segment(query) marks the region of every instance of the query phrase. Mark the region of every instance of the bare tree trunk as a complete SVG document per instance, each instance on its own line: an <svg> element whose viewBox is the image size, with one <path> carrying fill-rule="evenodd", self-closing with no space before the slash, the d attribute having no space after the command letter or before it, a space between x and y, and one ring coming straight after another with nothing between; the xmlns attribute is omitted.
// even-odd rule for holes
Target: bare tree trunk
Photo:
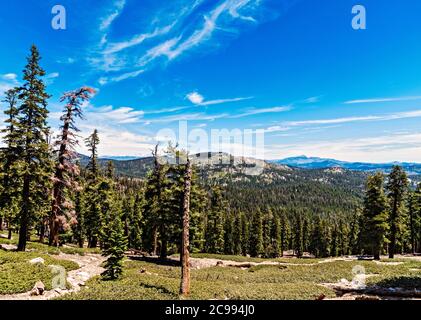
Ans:
<svg viewBox="0 0 421 320"><path fill-rule="evenodd" d="M40 243L44 243L45 233L46 220L44 219L43 219L40 230L40 236L39 241Z"/></svg>
<svg viewBox="0 0 421 320"><path fill-rule="evenodd" d="M3 217L0 217L0 231L3 231Z"/></svg>
<svg viewBox="0 0 421 320"><path fill-rule="evenodd" d="M30 199L30 178L25 174L22 195L22 207L20 216L21 216L20 222L19 233L19 238L17 251L25 251L26 249L27 240L29 233L28 234L29 216L29 209L28 207Z"/></svg>
<svg viewBox="0 0 421 320"><path fill-rule="evenodd" d="M156 227L154 227L153 232L153 250L152 255L155 256L157 255L158 249L158 232Z"/></svg>
<svg viewBox="0 0 421 320"><path fill-rule="evenodd" d="M190 202L191 185L192 173L191 161L187 158L184 186L183 214L183 221L181 257L182 266L182 270L180 292L181 296L188 296L190 292L190 268L189 245L189 236Z"/></svg>

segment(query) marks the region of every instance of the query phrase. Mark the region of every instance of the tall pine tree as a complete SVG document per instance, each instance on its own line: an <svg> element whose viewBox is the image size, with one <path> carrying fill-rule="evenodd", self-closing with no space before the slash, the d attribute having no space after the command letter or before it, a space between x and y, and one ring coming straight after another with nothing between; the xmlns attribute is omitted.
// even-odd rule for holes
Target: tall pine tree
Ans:
<svg viewBox="0 0 421 320"><path fill-rule="evenodd" d="M49 129L47 125L47 118L48 114L47 105L47 100L50 96L46 93L46 89L41 77L45 76L45 71L40 67L39 62L41 58L36 46L32 46L30 54L27 59L27 64L24 70L24 85L20 88L19 97L21 104L18 108L17 126L16 130L20 140L18 143L22 150L22 157L20 161L23 182L21 194L21 209L19 213L19 222L20 220L18 251L25 251L29 229L33 220L45 205L49 198L50 182L52 167L50 151L47 140L49 133Z"/></svg>
<svg viewBox="0 0 421 320"><path fill-rule="evenodd" d="M389 199L389 228L390 232L389 239L389 258L393 258L397 250L397 245L399 241L402 231L404 222L405 209L405 200L408 189L408 179L406 174L402 167L398 166L394 166L391 172L388 177L388 182L386 186L388 201Z"/></svg>
<svg viewBox="0 0 421 320"><path fill-rule="evenodd" d="M365 196L361 230L362 248L367 252L373 255L376 260L379 260L383 245L386 240L386 233L389 228L388 224L387 201L384 191L384 177L382 173L379 172L369 177L368 177Z"/></svg>

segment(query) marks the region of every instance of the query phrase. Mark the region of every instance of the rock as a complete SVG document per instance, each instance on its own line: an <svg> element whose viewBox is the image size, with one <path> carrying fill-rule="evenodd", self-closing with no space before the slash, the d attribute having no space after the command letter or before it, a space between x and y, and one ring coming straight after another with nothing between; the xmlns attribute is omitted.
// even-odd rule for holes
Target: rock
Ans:
<svg viewBox="0 0 421 320"><path fill-rule="evenodd" d="M359 296L355 297L355 300L366 300L370 301L375 300L381 300L380 297L376 296L364 295Z"/></svg>
<svg viewBox="0 0 421 320"><path fill-rule="evenodd" d="M45 290L45 286L42 281L37 281L33 289L31 290L30 295L32 296L36 296L43 295Z"/></svg>
<svg viewBox="0 0 421 320"><path fill-rule="evenodd" d="M82 280L82 281L86 281L89 280L90 276L89 273L85 272L81 271L83 272L79 272L76 274L78 278Z"/></svg>
<svg viewBox="0 0 421 320"><path fill-rule="evenodd" d="M1 243L0 248L6 251L13 251L17 250L17 246L16 245L2 244Z"/></svg>
<svg viewBox="0 0 421 320"><path fill-rule="evenodd" d="M37 258L35 258L29 261L29 263L34 264L44 264L45 262L43 258L39 257Z"/></svg>

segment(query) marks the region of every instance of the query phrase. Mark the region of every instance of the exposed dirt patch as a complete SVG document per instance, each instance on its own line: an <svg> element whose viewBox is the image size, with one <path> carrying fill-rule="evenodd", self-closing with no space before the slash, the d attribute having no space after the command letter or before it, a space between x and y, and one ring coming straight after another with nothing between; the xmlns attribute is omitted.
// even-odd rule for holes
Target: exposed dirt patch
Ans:
<svg viewBox="0 0 421 320"><path fill-rule="evenodd" d="M72 261L77 263L80 267L79 269L71 271L67 273L67 282L71 284L71 289L56 289L45 291L43 295L36 296L32 296L30 291L25 293L8 295L0 295L0 300L48 300L68 293L77 292L84 286L86 281L93 277L101 274L105 270L100 266L105 260L105 258L98 254L87 254L83 256L66 254L61 253L55 258L59 259Z"/></svg>

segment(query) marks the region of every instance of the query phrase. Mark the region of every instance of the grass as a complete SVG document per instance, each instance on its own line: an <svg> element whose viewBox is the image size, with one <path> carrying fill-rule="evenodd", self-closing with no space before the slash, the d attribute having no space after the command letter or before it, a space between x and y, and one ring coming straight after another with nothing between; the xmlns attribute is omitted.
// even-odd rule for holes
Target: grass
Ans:
<svg viewBox="0 0 421 320"><path fill-rule="evenodd" d="M52 247L45 244L34 241L28 241L26 246L27 251L33 251L46 254L53 255L57 255L61 253L68 254L78 254L82 256L88 253L100 253L100 248L80 248L76 246L72 245L67 245L62 247L56 248L58 247ZM0 244L6 244L17 245L18 240L15 234L11 241L4 238L0 238ZM7 233L3 233L4 235Z"/></svg>
<svg viewBox="0 0 421 320"><path fill-rule="evenodd" d="M35 252L6 252L0 250L0 294L9 294L22 293L31 290L37 281L41 281L44 283L46 290L50 290L52 287L52 280L55 275L49 266L52 265L58 265L64 267L68 271L79 268L78 264L70 261L60 260L54 258L48 255ZM30 264L29 260L39 257L45 259L45 264Z"/></svg>
<svg viewBox="0 0 421 320"><path fill-rule="evenodd" d="M364 267L366 274L375 274L367 280L369 285L377 285L387 287L391 285L409 288L421 288L421 272L411 271L414 266L421 267L421 262L407 261L400 265L392 266L380 265L370 261L335 261L312 265L306 265L296 264L302 262L307 263L308 259L287 259L298 261L294 264L277 266L261 265L244 270L232 267L215 267L196 270L192 270L191 299L231 299L238 300L249 299L282 300L286 299L303 300L313 300L323 294L328 297L335 297L334 291L321 285L323 283L334 283L344 278L351 281L353 277L352 269L357 265ZM61 299L82 299L95 300L100 299L111 300L135 300L178 299L178 292L180 281L180 268L146 262L125 260L125 275L118 281L104 281L97 277L87 282L86 287L77 293L61 297ZM233 261L232 256L226 258ZM244 261L241 257L236 257ZM143 274L140 270L144 270Z"/></svg>
<svg viewBox="0 0 421 320"><path fill-rule="evenodd" d="M321 259L303 259L289 258L267 259L193 253L192 258L210 258L220 260L230 260L238 262L253 262L274 261L285 263L281 265L260 265L245 269L230 267L215 267L192 270L191 299L227 299L240 300L249 299L282 300L313 300L320 296L335 297L334 291L321 285L325 283L336 283L342 279L353 280L353 268L357 266L363 267L366 274L372 275L366 279L369 286L375 285L386 288L391 287L399 287L408 289L421 288L421 262L407 259L387 259L382 262L403 262L396 265L379 264L372 261L325 261ZM179 299L178 293L180 282L180 268L143 261L136 261L125 259L124 264L124 276L118 281L103 281L99 276L89 280L80 292L63 296L59 299L84 300L166 300ZM37 280L41 280L46 286L47 290L51 289L52 272L48 265L62 265L67 271L79 268L75 263L53 258L60 253L75 254L98 253L98 249L91 249L72 247L52 248L37 242L28 242L28 253L0 251L0 294L19 293L29 291ZM31 265L28 261L37 257L45 258L45 265ZM0 238L0 243L16 244L16 239L10 240Z"/></svg>
<svg viewBox="0 0 421 320"><path fill-rule="evenodd" d="M205 258L221 260L226 260L238 262L254 262L258 263L266 261L274 261L282 263L297 264L310 264L317 263L323 259L307 259L285 258L275 258L271 259L257 258L248 257L244 256L228 255L215 254L201 253L193 253L191 256L194 258Z"/></svg>

